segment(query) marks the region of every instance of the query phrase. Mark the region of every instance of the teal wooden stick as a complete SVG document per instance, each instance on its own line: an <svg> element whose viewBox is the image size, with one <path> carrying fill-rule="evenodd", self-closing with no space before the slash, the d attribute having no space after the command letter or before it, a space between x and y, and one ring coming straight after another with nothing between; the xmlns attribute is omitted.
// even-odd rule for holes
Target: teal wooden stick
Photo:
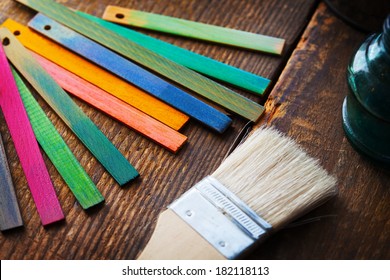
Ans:
<svg viewBox="0 0 390 280"><path fill-rule="evenodd" d="M39 105L17 72L13 68L12 71L14 77L33 129L35 135L38 142L50 159L79 202L83 209L87 209L104 201L104 198L88 175L77 160L67 145Z"/></svg>
<svg viewBox="0 0 390 280"><path fill-rule="evenodd" d="M254 102L187 68L155 53L107 29L102 27L98 24L81 16L62 5L50 0L15 0L42 13L60 23L95 41L133 61L150 69L216 103L230 111L235 113L251 121L256 122L260 117L264 111L264 107Z"/></svg>
<svg viewBox="0 0 390 280"><path fill-rule="evenodd" d="M96 126L73 101L69 96L47 73L35 60L9 30L5 28L0 28L0 34L1 38L7 38L9 43L4 48L8 58L17 69L45 100L91 152L101 163L120 185L123 185L139 176L138 172L135 169L115 147Z"/></svg>
<svg viewBox="0 0 390 280"><path fill-rule="evenodd" d="M88 19L97 23L103 27L108 29L148 49L177 63L207 76L219 80L260 95L264 93L271 80L218 61L174 45L152 37L130 29L107 21L80 11L75 12Z"/></svg>

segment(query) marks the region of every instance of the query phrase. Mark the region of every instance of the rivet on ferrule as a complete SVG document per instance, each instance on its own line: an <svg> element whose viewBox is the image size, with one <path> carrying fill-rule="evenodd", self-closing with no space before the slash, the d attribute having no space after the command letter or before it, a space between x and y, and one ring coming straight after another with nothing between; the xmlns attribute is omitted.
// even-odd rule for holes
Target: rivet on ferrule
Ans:
<svg viewBox="0 0 390 280"><path fill-rule="evenodd" d="M243 202L221 184L216 179L209 176L201 181L188 191L179 199L168 206L172 210L184 220L206 240L223 255L229 259L233 259L250 247L253 243L258 242L263 239L272 228L270 224L260 217Z"/></svg>

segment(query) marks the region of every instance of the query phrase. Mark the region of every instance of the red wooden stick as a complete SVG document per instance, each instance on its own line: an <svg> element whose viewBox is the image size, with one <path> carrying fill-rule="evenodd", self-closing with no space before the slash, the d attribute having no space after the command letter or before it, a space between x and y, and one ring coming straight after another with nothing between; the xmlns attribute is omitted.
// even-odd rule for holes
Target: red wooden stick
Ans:
<svg viewBox="0 0 390 280"><path fill-rule="evenodd" d="M7 38L1 38L0 49L0 105L11 135L17 153L38 212L40 216L43 226L63 219L65 218L58 200L43 159L37 142L15 82L2 45L8 43Z"/></svg>

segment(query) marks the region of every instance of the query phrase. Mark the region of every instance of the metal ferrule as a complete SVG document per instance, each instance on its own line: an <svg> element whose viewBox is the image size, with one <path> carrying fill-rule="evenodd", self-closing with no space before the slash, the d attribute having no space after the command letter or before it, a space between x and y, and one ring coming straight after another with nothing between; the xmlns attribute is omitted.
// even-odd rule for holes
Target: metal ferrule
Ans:
<svg viewBox="0 0 390 280"><path fill-rule="evenodd" d="M205 178L193 187L168 207L172 210L186 222L216 249L228 259L232 259L236 258L255 243L263 239L272 228L270 224L260 217L243 202L214 178L209 176Z"/></svg>

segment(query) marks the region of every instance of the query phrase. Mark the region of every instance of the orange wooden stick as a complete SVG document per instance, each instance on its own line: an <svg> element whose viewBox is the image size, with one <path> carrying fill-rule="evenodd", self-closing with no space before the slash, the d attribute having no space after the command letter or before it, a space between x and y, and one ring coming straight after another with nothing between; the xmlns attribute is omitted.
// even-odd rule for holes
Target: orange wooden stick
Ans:
<svg viewBox="0 0 390 280"><path fill-rule="evenodd" d="M27 48L39 54L89 82L149 115L155 118L178 131L189 119L189 117L161 101L112 74L66 49L36 33L27 27L8 18L1 26L5 27L15 34L21 43Z"/></svg>
<svg viewBox="0 0 390 280"><path fill-rule="evenodd" d="M101 110L159 144L165 147L172 152L176 153L186 141L187 137L173 129L149 116L135 108L93 85L72 73L37 54L31 53L39 63L53 78L65 90L95 107Z"/></svg>

